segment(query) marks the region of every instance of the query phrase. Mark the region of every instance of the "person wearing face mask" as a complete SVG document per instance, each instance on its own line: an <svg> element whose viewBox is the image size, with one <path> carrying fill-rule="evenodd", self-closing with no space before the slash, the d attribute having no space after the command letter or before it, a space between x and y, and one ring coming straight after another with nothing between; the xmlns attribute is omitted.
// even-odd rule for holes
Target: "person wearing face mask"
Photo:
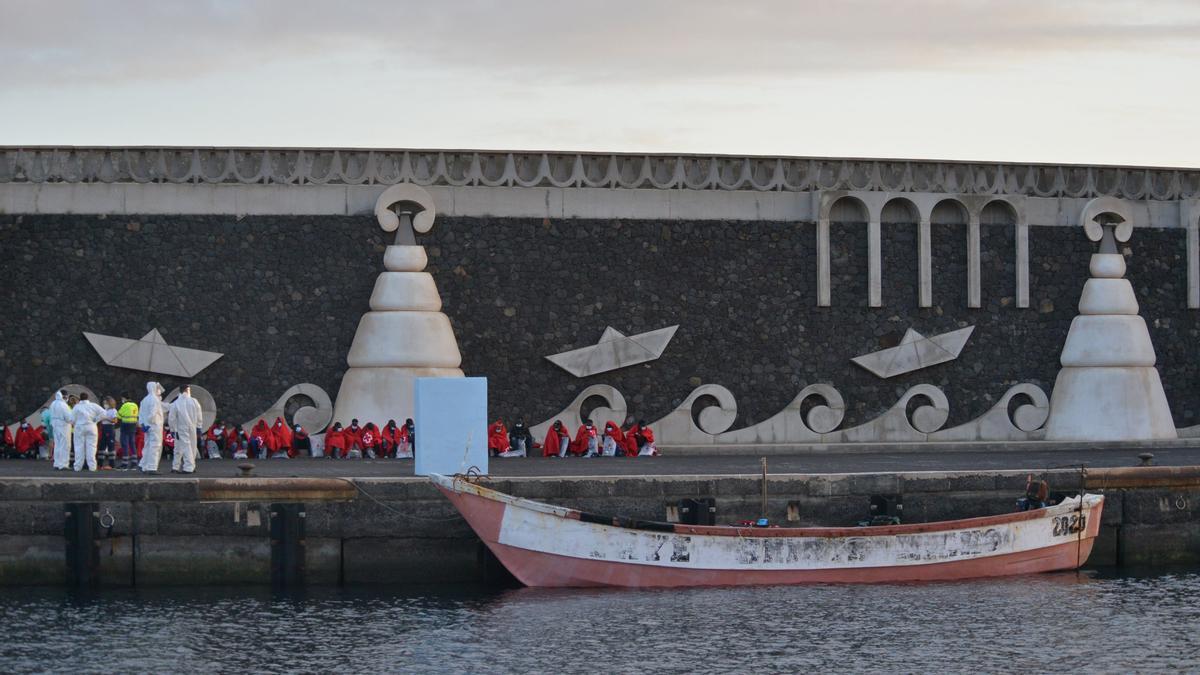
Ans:
<svg viewBox="0 0 1200 675"><path fill-rule="evenodd" d="M139 403L138 421L144 434L144 444L142 450L142 458L139 464L139 470L145 473L153 474L157 473L161 457L163 442L164 407L161 400L163 389L158 382L147 382L147 396Z"/></svg>
<svg viewBox="0 0 1200 675"><path fill-rule="evenodd" d="M221 459L227 443L227 439L226 430L224 422L215 422L207 431L204 436L204 443L206 454L208 459Z"/></svg>
<svg viewBox="0 0 1200 675"><path fill-rule="evenodd" d="M175 449L172 462L172 473L180 473L189 474L194 473L196 467L198 431L202 422L202 412L198 401L190 395L190 386L185 386L180 394L171 404L168 411L169 423L174 432L175 441Z"/></svg>
<svg viewBox="0 0 1200 675"><path fill-rule="evenodd" d="M325 437L325 454L327 458L334 459L344 459L347 451L345 433L340 423L335 423L331 429L327 430Z"/></svg>
<svg viewBox="0 0 1200 675"><path fill-rule="evenodd" d="M67 403L65 389L55 393L55 399L50 407L50 418L52 426L54 445L53 453L54 461L53 466L55 470L67 470L71 452L72 434L72 417L71 410Z"/></svg>

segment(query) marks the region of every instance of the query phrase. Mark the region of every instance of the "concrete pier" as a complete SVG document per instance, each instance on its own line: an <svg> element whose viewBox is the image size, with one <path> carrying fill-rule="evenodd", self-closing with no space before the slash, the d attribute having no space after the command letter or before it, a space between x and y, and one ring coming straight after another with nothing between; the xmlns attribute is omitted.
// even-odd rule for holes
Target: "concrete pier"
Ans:
<svg viewBox="0 0 1200 675"><path fill-rule="evenodd" d="M0 479L0 585L143 586L241 584L356 584L484 581L497 578L495 562L453 508L426 480L417 478L216 478L101 481L69 478ZM791 526L852 524L865 517L870 495L902 495L904 522L926 522L1007 512L1023 492L1028 471L987 471L773 475L768 478L768 514L774 523ZM1078 491L1082 479L1087 490L1107 495L1101 533L1090 566L1194 564L1200 562L1200 466L1040 471L1055 494ZM747 475L497 478L488 483L503 492L592 511L656 520L676 519L683 498L715 498L718 524L759 517L762 478Z"/></svg>

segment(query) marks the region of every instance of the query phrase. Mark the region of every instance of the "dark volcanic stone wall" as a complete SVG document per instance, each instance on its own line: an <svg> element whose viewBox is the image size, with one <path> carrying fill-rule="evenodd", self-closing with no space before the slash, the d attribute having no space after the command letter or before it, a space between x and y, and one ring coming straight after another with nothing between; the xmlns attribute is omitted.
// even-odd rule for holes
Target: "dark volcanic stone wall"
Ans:
<svg viewBox="0 0 1200 675"><path fill-rule="evenodd" d="M884 308L867 308L865 224L831 226L832 308L816 308L815 226L807 224L441 218L422 242L460 344L467 374L489 376L491 415L524 415L534 423L556 413L589 384L610 383L625 395L634 414L651 420L666 414L701 383L719 383L732 390L739 404L739 426L764 420L785 406L806 383L830 382L846 397L848 426L875 417L915 383L941 386L951 402L951 424L978 416L1016 382L1033 381L1050 393L1059 352L1076 307L1092 246L1077 228L1031 228L1031 308L1016 309L1013 228L982 227L982 309L966 308L966 236L963 226L933 226L934 308L917 308L917 250L915 225L883 226ZM81 382L100 392L142 394L148 374L106 367L81 334L82 330L135 338L157 326L172 344L226 353L195 380L215 394L221 414L240 421L267 408L291 384L313 381L335 397L351 340L381 266L385 236L370 217L168 217L0 216L0 245L5 283L0 305L5 320L0 352L1 414L9 419L32 412L59 383ZM1186 310L1185 235L1176 230L1138 230L1129 247L1130 274L1158 351L1160 369L1178 425L1200 424L1197 359L1200 312ZM629 335L674 324L681 327L660 360L584 379L575 378L542 358L546 355L595 343L607 324ZM977 326L959 360L884 381L849 362L849 358L895 344L910 325L927 336L968 325ZM179 381L162 377L168 390Z"/></svg>
<svg viewBox="0 0 1200 675"><path fill-rule="evenodd" d="M193 380L215 394L219 414L240 421L267 410L290 385L311 381L335 397L359 315L366 310L375 277L381 269L384 233L370 219L356 218L116 217L66 216L0 216L0 256L4 261L4 291L0 305L4 321L4 338L0 346L1 415L7 420L33 412L61 383L84 383L99 394L129 395L140 401L148 379L160 380L168 392L182 379L106 366L82 335L85 331L136 339L157 327L170 345L225 353Z"/></svg>

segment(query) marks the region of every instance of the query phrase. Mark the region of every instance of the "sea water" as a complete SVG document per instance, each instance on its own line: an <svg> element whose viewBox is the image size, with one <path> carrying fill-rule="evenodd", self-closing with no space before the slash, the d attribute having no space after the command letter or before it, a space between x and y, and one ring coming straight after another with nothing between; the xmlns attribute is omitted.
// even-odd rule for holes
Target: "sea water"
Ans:
<svg viewBox="0 0 1200 675"><path fill-rule="evenodd" d="M0 672L99 672L104 673L247 672L695 673L830 672L1136 672L1200 669L1200 572L1120 574L1085 571L968 582L662 590L502 589L472 586L319 588L284 594L253 588L196 588L107 590L85 594L58 589L10 589L0 591Z"/></svg>

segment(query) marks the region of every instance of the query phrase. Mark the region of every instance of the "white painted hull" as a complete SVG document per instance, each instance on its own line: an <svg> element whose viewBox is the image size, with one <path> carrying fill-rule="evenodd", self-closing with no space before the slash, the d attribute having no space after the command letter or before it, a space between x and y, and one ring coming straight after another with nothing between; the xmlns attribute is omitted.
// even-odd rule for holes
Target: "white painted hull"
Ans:
<svg viewBox="0 0 1200 675"><path fill-rule="evenodd" d="M973 578L1077 568L1086 561L1098 530L1103 496L1086 494L1082 515L1076 498L1047 509L947 522L864 528L749 528L689 526L604 519L577 511L517 498L457 479L435 476L432 481L448 496L487 545L519 580L530 586L673 586L905 581Z"/></svg>

